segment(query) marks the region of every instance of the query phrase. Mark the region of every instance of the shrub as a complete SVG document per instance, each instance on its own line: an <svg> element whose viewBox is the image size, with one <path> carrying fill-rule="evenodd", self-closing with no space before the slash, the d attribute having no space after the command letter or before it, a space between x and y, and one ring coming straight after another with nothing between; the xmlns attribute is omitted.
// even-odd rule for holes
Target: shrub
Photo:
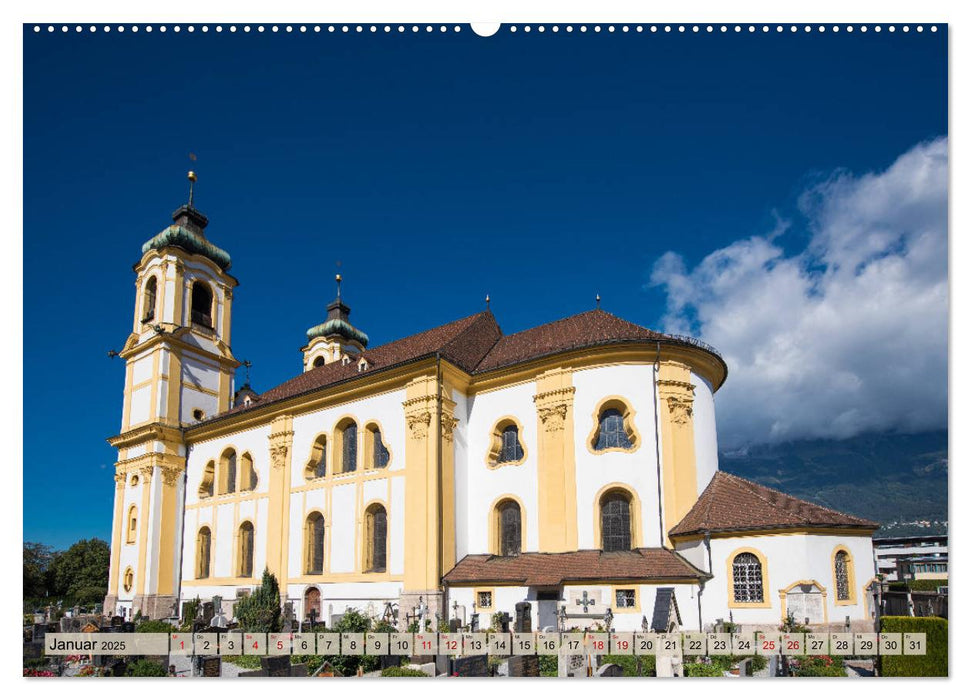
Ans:
<svg viewBox="0 0 971 700"><path fill-rule="evenodd" d="M390 667L382 670L380 675L383 677L427 677L426 674L419 670L405 667Z"/></svg>
<svg viewBox="0 0 971 700"><path fill-rule="evenodd" d="M685 663L683 666L685 677L719 677L723 675L723 671L718 665L701 662L699 663Z"/></svg>
<svg viewBox="0 0 971 700"><path fill-rule="evenodd" d="M540 677L558 677L558 657L554 655L541 655L538 658L539 666Z"/></svg>
<svg viewBox="0 0 971 700"><path fill-rule="evenodd" d="M169 633L177 630L173 625L167 622L160 620L142 619L136 626L135 631L138 633Z"/></svg>
<svg viewBox="0 0 971 700"><path fill-rule="evenodd" d="M748 665L749 671L753 673L761 671L767 668L768 664L768 659L764 656L758 655L751 658Z"/></svg>
<svg viewBox="0 0 971 700"><path fill-rule="evenodd" d="M235 613L241 630L248 632L279 632L281 627L280 592L276 577L265 568L263 575L261 585L255 589L251 595L242 599L237 603Z"/></svg>
<svg viewBox="0 0 971 700"><path fill-rule="evenodd" d="M376 670L380 664L376 657L366 655L354 656L340 655L338 656L324 656L321 660L329 662L335 671L346 677L356 675L359 666L365 672ZM365 633L371 630L371 619L354 608L348 608L332 631L337 632L348 632Z"/></svg>
<svg viewBox="0 0 971 700"><path fill-rule="evenodd" d="M260 656L256 655L245 655L241 656L226 656L221 659L225 662L231 663L242 668L253 670L261 668Z"/></svg>
<svg viewBox="0 0 971 700"><path fill-rule="evenodd" d="M167 676L167 672L165 668L161 663L147 659L138 659L127 666L126 675L130 677L162 677Z"/></svg>
<svg viewBox="0 0 971 700"><path fill-rule="evenodd" d="M848 676L841 658L836 658L826 655L820 656L798 656L790 659L789 664L792 675L799 677L841 677Z"/></svg>
<svg viewBox="0 0 971 700"><path fill-rule="evenodd" d="M879 656L881 675L889 677L948 677L948 621L942 618L928 617L885 616L881 618L881 632L913 632L926 634L926 655Z"/></svg>

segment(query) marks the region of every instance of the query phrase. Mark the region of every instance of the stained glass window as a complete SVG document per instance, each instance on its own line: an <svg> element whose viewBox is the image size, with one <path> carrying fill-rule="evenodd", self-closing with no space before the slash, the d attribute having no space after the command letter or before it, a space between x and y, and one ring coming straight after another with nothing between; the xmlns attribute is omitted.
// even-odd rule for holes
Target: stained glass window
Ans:
<svg viewBox="0 0 971 700"><path fill-rule="evenodd" d="M357 461L357 427L355 423L351 422L344 428L342 438L342 472L351 472L356 471Z"/></svg>
<svg viewBox="0 0 971 700"><path fill-rule="evenodd" d="M501 438L501 445L497 463L517 462L522 459L524 455L523 449L518 438L518 427L515 425L509 425L502 429Z"/></svg>
<svg viewBox="0 0 971 700"><path fill-rule="evenodd" d="M835 572L837 600L850 600L849 575L848 569L849 563L849 558L846 551L840 550L835 557Z"/></svg>
<svg viewBox="0 0 971 700"><path fill-rule="evenodd" d="M624 424L624 417L620 410L615 408L609 408L601 412L600 417L595 449L599 451L614 448L630 449L632 444Z"/></svg>
<svg viewBox="0 0 971 700"><path fill-rule="evenodd" d="M376 468L383 468L387 466L389 461L390 455L388 450L382 440L382 435L379 429L375 428L372 430L373 452L373 463Z"/></svg>
<svg viewBox="0 0 971 700"><path fill-rule="evenodd" d="M368 511L367 523L368 527L369 558L367 571L382 572L386 570L387 550L387 515L385 509L379 505Z"/></svg>
<svg viewBox="0 0 971 700"><path fill-rule="evenodd" d="M308 517L306 530L307 550L307 574L320 574L323 572L324 554L324 517L319 513L313 513Z"/></svg>
<svg viewBox="0 0 971 700"><path fill-rule="evenodd" d="M507 501L499 506L500 544L500 554L506 557L521 554L521 511L519 505L513 501Z"/></svg>

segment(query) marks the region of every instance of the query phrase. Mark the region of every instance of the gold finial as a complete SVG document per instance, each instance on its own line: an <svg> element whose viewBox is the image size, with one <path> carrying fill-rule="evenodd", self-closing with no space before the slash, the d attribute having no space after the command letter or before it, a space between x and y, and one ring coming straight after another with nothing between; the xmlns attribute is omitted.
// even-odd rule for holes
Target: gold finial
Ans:
<svg viewBox="0 0 971 700"><path fill-rule="evenodd" d="M341 289L342 277L340 273L335 274L335 279L337 286L337 296L339 300L341 297Z"/></svg>
<svg viewBox="0 0 971 700"><path fill-rule="evenodd" d="M596 300L596 309L600 309L601 296L597 293L595 298Z"/></svg>
<svg viewBox="0 0 971 700"><path fill-rule="evenodd" d="M189 192L188 206L191 207L193 206L194 191L194 185L197 180L197 176L194 171L190 170L187 175L187 177L190 183Z"/></svg>
<svg viewBox="0 0 971 700"><path fill-rule="evenodd" d="M487 294L485 299L487 310L490 309L490 296L491 295Z"/></svg>

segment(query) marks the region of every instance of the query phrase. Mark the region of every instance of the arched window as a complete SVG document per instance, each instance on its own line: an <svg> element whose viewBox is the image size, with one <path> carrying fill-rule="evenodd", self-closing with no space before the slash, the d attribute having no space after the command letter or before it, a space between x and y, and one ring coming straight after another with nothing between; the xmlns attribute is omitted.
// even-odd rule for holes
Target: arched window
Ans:
<svg viewBox="0 0 971 700"><path fill-rule="evenodd" d="M135 542L137 537L137 508L133 504L129 509L128 514L126 542L130 544Z"/></svg>
<svg viewBox="0 0 971 700"><path fill-rule="evenodd" d="M316 622L320 620L321 604L320 606L321 599L320 590L316 587L310 587L305 591L304 606L304 615L306 620L312 620Z"/></svg>
<svg viewBox="0 0 971 700"><path fill-rule="evenodd" d="M252 456L248 453L244 453L240 459L240 477L239 481L240 487L240 491L254 491L258 482L257 474L254 466Z"/></svg>
<svg viewBox="0 0 971 700"><path fill-rule="evenodd" d="M366 465L368 469L383 468L387 467L390 460L390 453L383 441L381 430L376 423L369 423L365 429L365 449Z"/></svg>
<svg viewBox="0 0 971 700"><path fill-rule="evenodd" d="M200 498L210 497L214 495L215 473L215 461L209 461L205 467L203 475L198 492Z"/></svg>
<svg viewBox="0 0 971 700"><path fill-rule="evenodd" d="M625 402L619 399L608 399L600 405L597 415L597 423L591 438L590 447L595 452L601 452L611 450L634 450L637 446L637 435L633 425L633 413Z"/></svg>
<svg viewBox="0 0 971 700"><path fill-rule="evenodd" d="M312 445L310 457L306 465L304 475L306 479L320 478L326 476L326 435L321 434L317 437Z"/></svg>
<svg viewBox="0 0 971 700"><path fill-rule="evenodd" d="M520 427L514 419L507 418L498 421L493 429L490 450L487 459L488 464L493 467L506 464L521 464L525 457L525 452L520 439Z"/></svg>
<svg viewBox="0 0 971 700"><path fill-rule="evenodd" d="M131 567L127 567L123 575L123 587L126 592L130 592L133 586L134 573Z"/></svg>
<svg viewBox="0 0 971 700"><path fill-rule="evenodd" d="M836 586L836 597L837 601L846 601L851 599L851 583L850 568L851 562L850 557L847 551L841 549L835 554L834 561L834 571Z"/></svg>
<svg viewBox="0 0 971 700"><path fill-rule="evenodd" d="M345 473L357 471L357 425L353 420L348 418L340 422L335 430L336 452L339 456L340 462L340 471Z"/></svg>
<svg viewBox="0 0 971 700"><path fill-rule="evenodd" d="M760 603L764 602L762 562L753 552L742 552L734 557L732 564L733 590L734 603Z"/></svg>
<svg viewBox="0 0 971 700"><path fill-rule="evenodd" d="M147 282L144 289L143 306L142 322L147 323L153 321L155 316L157 293L157 278L153 275Z"/></svg>
<svg viewBox="0 0 971 700"><path fill-rule="evenodd" d="M622 491L610 491L601 498L600 505L601 534L603 551L623 551L632 549L631 502L630 495Z"/></svg>
<svg viewBox="0 0 971 700"><path fill-rule="evenodd" d="M204 579L209 577L210 573L211 543L211 532L208 526L204 526L199 531L197 536L196 557L196 579Z"/></svg>
<svg viewBox="0 0 971 700"><path fill-rule="evenodd" d="M314 359L313 363L313 367L316 368L323 366L327 363L323 356L319 356ZM319 591L318 594L319 597Z"/></svg>
<svg viewBox="0 0 971 700"><path fill-rule="evenodd" d="M366 550L364 571L369 572L385 572L387 562L387 513L383 506L376 504L369 507L366 512L365 533Z"/></svg>
<svg viewBox="0 0 971 700"><path fill-rule="evenodd" d="M497 553L502 556L514 556L520 554L522 549L522 535L521 512L519 504L511 500L507 500L500 503L496 509L498 540L498 548Z"/></svg>
<svg viewBox="0 0 971 700"><path fill-rule="evenodd" d="M237 575L242 578L251 578L253 574L254 544L254 527L251 522L245 521L240 525L238 533L238 550L237 554L238 568Z"/></svg>
<svg viewBox="0 0 971 700"><path fill-rule="evenodd" d="M234 449L227 449L220 459L220 485L219 494L225 494L234 493L237 489L237 457Z"/></svg>
<svg viewBox="0 0 971 700"><path fill-rule="evenodd" d="M322 574L324 567L324 517L318 512L314 512L307 517L305 528L305 574Z"/></svg>
<svg viewBox="0 0 971 700"><path fill-rule="evenodd" d="M211 329L213 327L212 316L213 296L210 288L205 282L197 281L192 284L191 291L191 322Z"/></svg>

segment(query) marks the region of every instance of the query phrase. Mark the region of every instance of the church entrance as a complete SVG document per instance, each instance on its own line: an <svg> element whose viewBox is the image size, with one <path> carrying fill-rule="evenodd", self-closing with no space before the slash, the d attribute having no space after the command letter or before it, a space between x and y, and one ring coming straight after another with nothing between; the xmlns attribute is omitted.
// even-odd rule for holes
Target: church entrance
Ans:
<svg viewBox="0 0 971 700"><path fill-rule="evenodd" d="M560 594L559 590L539 590L537 596L538 630L542 631L548 628L557 629L557 617L558 605L560 598Z"/></svg>
<svg viewBox="0 0 971 700"><path fill-rule="evenodd" d="M824 602L822 590L814 583L799 583L790 588L786 593L785 601L787 613L792 615L795 621L800 624L805 624L808 619L809 624L823 623L825 619L824 612Z"/></svg>

